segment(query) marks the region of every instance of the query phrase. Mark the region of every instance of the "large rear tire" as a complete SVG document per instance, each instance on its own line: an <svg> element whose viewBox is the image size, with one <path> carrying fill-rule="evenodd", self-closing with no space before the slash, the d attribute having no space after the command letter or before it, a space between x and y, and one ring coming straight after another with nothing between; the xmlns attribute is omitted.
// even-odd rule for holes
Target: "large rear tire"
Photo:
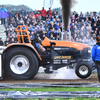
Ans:
<svg viewBox="0 0 100 100"><path fill-rule="evenodd" d="M37 74L38 70L38 66L39 66L37 57L35 55L32 51L27 48L23 47L16 47L11 49L7 52L6 53L4 59L4 66L5 70L4 68L4 73L6 77L6 78L17 79L21 80L24 79L24 80L29 79L33 77Z"/></svg>
<svg viewBox="0 0 100 100"><path fill-rule="evenodd" d="M84 79L85 78L87 78L91 75L92 71L92 67L90 66L91 65L86 62L80 62L78 65L77 63L76 70L75 69L77 76Z"/></svg>

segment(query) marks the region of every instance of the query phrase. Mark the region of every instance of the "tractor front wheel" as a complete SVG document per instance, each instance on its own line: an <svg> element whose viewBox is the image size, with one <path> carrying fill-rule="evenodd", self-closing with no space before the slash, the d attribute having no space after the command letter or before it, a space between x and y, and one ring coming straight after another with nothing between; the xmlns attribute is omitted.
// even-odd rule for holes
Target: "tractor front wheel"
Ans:
<svg viewBox="0 0 100 100"><path fill-rule="evenodd" d="M90 66L91 65L86 62L81 62L77 64L76 68L76 72L77 76L84 79L85 78L87 78L91 75L92 71L92 67Z"/></svg>

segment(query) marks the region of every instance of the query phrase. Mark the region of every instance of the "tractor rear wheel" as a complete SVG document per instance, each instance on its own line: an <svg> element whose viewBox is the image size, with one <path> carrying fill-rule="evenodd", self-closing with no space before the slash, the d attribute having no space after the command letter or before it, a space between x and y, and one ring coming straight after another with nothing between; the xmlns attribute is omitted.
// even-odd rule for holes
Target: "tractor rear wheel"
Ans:
<svg viewBox="0 0 100 100"><path fill-rule="evenodd" d="M86 62L79 62L81 63L77 64L76 68L76 72L77 76L84 79L84 78L88 78L91 74L92 72L92 67L90 66L91 65Z"/></svg>
<svg viewBox="0 0 100 100"><path fill-rule="evenodd" d="M4 68L4 73L6 76L7 77L13 79L11 78L16 79L22 79L26 80L24 79L29 79L33 77L37 74L38 70L38 66L39 66L37 57L35 55L32 51L27 48L23 47L16 47L11 49L7 52L6 52L4 60L5 61L4 65L5 69Z"/></svg>

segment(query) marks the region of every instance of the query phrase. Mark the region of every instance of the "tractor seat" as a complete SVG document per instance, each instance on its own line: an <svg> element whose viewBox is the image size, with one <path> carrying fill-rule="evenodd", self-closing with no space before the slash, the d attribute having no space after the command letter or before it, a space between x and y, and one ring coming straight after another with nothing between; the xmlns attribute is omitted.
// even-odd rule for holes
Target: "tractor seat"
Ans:
<svg viewBox="0 0 100 100"><path fill-rule="evenodd" d="M36 44L34 40L31 40L31 44L34 46L37 51L38 51L37 46L36 48Z"/></svg>

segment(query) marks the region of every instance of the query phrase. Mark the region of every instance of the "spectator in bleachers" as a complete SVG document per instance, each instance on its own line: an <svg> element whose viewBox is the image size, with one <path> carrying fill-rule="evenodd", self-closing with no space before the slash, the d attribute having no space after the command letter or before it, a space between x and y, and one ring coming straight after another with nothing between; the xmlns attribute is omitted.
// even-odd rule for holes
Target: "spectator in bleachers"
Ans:
<svg viewBox="0 0 100 100"><path fill-rule="evenodd" d="M80 21L80 17L79 16L74 20L77 21L78 24Z"/></svg>
<svg viewBox="0 0 100 100"><path fill-rule="evenodd" d="M76 25L77 29L80 30L79 22L78 24L76 20L75 21L74 25Z"/></svg>
<svg viewBox="0 0 100 100"><path fill-rule="evenodd" d="M32 12L29 14L29 18L33 18L31 17L36 18L35 14L33 13L35 12Z"/></svg>
<svg viewBox="0 0 100 100"><path fill-rule="evenodd" d="M15 28L17 25L14 18L12 18L11 23Z"/></svg>
<svg viewBox="0 0 100 100"><path fill-rule="evenodd" d="M75 30L75 26L73 22L72 25L70 29L72 37L73 35L74 37Z"/></svg>
<svg viewBox="0 0 100 100"><path fill-rule="evenodd" d="M9 38L7 37L5 42L4 40L4 45L6 46L10 44Z"/></svg>
<svg viewBox="0 0 100 100"><path fill-rule="evenodd" d="M41 12L42 18L44 20L46 20L46 16L47 12L44 8L43 6L42 9L43 10L37 10Z"/></svg>
<svg viewBox="0 0 100 100"><path fill-rule="evenodd" d="M26 14L26 9L25 11L24 7L22 7L22 11L21 9L20 14L25 16Z"/></svg>
<svg viewBox="0 0 100 100"><path fill-rule="evenodd" d="M57 35L56 40L61 40L60 37L60 35Z"/></svg>
<svg viewBox="0 0 100 100"><path fill-rule="evenodd" d="M87 16L86 17L85 22L86 26L89 22L89 20Z"/></svg>
<svg viewBox="0 0 100 100"><path fill-rule="evenodd" d="M83 16L83 13L81 11L79 17Z"/></svg>
<svg viewBox="0 0 100 100"><path fill-rule="evenodd" d="M41 18L39 17L43 17L42 16L38 10L38 13L36 15L36 19Z"/></svg>
<svg viewBox="0 0 100 100"><path fill-rule="evenodd" d="M55 25L55 30L56 30L60 29L60 26L58 22L56 26Z"/></svg>
<svg viewBox="0 0 100 100"><path fill-rule="evenodd" d="M7 11L4 7L4 4L0 10L0 12L1 24L5 24L5 18L9 17L8 16Z"/></svg>
<svg viewBox="0 0 100 100"><path fill-rule="evenodd" d="M16 35L16 33L14 29L13 29L11 33L10 34L11 36L13 33L15 37Z"/></svg>
<svg viewBox="0 0 100 100"><path fill-rule="evenodd" d="M11 34L11 30L9 25L6 32L6 36L8 36L8 34Z"/></svg>
<svg viewBox="0 0 100 100"><path fill-rule="evenodd" d="M3 46L3 42L1 37L0 40L0 46Z"/></svg>
<svg viewBox="0 0 100 100"><path fill-rule="evenodd" d="M8 13L9 18L12 18L13 16L13 14L10 10Z"/></svg>
<svg viewBox="0 0 100 100"><path fill-rule="evenodd" d="M78 16L78 14L75 10L73 13L75 17L75 20Z"/></svg>
<svg viewBox="0 0 100 100"><path fill-rule="evenodd" d="M55 39L52 33L50 35L50 39L52 40L56 40Z"/></svg>
<svg viewBox="0 0 100 100"><path fill-rule="evenodd" d="M81 23L83 19L85 21L84 15L82 14L79 19L79 20Z"/></svg>
<svg viewBox="0 0 100 100"><path fill-rule="evenodd" d="M52 11L50 7L49 6L49 11L48 9L47 14L51 21L52 17Z"/></svg>
<svg viewBox="0 0 100 100"><path fill-rule="evenodd" d="M87 12L85 16L85 17L89 17L89 15L90 15L88 11Z"/></svg>
<svg viewBox="0 0 100 100"><path fill-rule="evenodd" d="M92 35L89 41L89 45L91 46L95 46L93 45L96 44L96 41L93 39Z"/></svg>
<svg viewBox="0 0 100 100"><path fill-rule="evenodd" d="M20 16L19 12L16 12L14 16L15 17L15 21L17 16L19 20Z"/></svg>
<svg viewBox="0 0 100 100"><path fill-rule="evenodd" d="M84 19L82 19L80 23L80 28L85 25Z"/></svg>
<svg viewBox="0 0 100 100"><path fill-rule="evenodd" d="M97 27L96 23L94 23L93 27L92 25L92 29L94 32Z"/></svg>
<svg viewBox="0 0 100 100"><path fill-rule="evenodd" d="M19 21L22 26L24 22L24 21L22 17L21 17L20 21Z"/></svg>
<svg viewBox="0 0 100 100"><path fill-rule="evenodd" d="M93 18L95 22L97 18L97 12L93 12Z"/></svg>
<svg viewBox="0 0 100 100"><path fill-rule="evenodd" d="M75 17L76 16L72 15L71 20L72 23L76 22L75 21Z"/></svg>
<svg viewBox="0 0 100 100"><path fill-rule="evenodd" d="M9 43L16 43L14 38L11 38L11 42Z"/></svg>
<svg viewBox="0 0 100 100"><path fill-rule="evenodd" d="M79 38L79 43L82 43L82 38Z"/></svg>
<svg viewBox="0 0 100 100"><path fill-rule="evenodd" d="M26 15L19 14L19 15L17 14L13 18L9 19L9 17L8 17L8 28L7 28L7 36L9 39L11 41L12 40L14 42L18 41L16 40L16 33L15 30L18 25L26 25L30 36L30 35L31 41L33 38L36 38L38 34L41 40L43 40L45 37L48 37L49 39L52 39L52 40L61 40L61 32L62 32L62 29L64 31L64 27L63 26L61 17L58 17L62 15L58 15L58 13L57 12L54 12L53 15L48 12L48 13L45 10L44 8L41 11L39 10L38 13L36 14L32 12L31 14L28 14L26 13ZM94 16L90 15L88 11L86 15L83 14L81 11L80 15L77 14L77 12L75 12L71 15L72 17L71 17L70 28L69 31L71 32L71 41L80 42L80 43L85 43L85 44L88 43L89 45L92 45L92 43L93 43L94 46L94 43L95 43L95 38L97 35L100 34L100 15L97 16L97 13L96 15L97 17L95 22L93 18ZM62 36L63 40L65 40L65 41L69 41L68 37L69 38L69 35L63 35L63 37ZM53 11L50 8L49 10ZM12 37L12 33L14 37ZM91 43L92 40L93 39L93 42ZM42 13L40 14L39 11ZM43 10L44 12L41 12ZM39 16L41 15L42 17ZM48 15L46 16L46 14ZM44 20L44 18L46 19ZM14 41L13 40L14 39Z"/></svg>
<svg viewBox="0 0 100 100"><path fill-rule="evenodd" d="M52 18L57 19L55 18L59 16L58 15L55 11L52 16Z"/></svg>

